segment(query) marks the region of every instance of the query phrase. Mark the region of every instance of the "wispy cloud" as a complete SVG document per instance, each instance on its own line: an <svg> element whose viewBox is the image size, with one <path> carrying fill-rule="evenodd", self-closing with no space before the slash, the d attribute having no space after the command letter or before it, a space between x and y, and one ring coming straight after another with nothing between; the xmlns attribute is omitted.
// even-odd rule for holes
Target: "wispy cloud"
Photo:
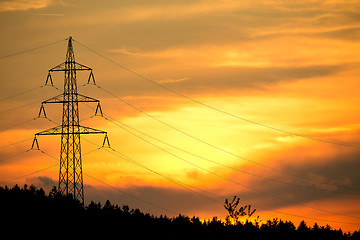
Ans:
<svg viewBox="0 0 360 240"><path fill-rule="evenodd" d="M11 1L6 1L0 2L0 12L15 11L23 11L33 9L39 9L44 8L50 5L51 1L49 0L15 0Z"/></svg>
<svg viewBox="0 0 360 240"><path fill-rule="evenodd" d="M142 21L150 19L176 19L180 17L184 17L217 12L229 12L249 6L249 3L242 1L223 0L217 1L200 1L191 3L183 4L169 4L150 7L140 7L125 8L124 12L118 20L127 22Z"/></svg>
<svg viewBox="0 0 360 240"><path fill-rule="evenodd" d="M41 16L56 17L62 17L66 15L62 13L36 13L38 14L34 14L32 15Z"/></svg>
<svg viewBox="0 0 360 240"><path fill-rule="evenodd" d="M186 77L183 78L175 79L166 78L168 79L159 80L156 82L161 83L177 83L182 82L190 79Z"/></svg>

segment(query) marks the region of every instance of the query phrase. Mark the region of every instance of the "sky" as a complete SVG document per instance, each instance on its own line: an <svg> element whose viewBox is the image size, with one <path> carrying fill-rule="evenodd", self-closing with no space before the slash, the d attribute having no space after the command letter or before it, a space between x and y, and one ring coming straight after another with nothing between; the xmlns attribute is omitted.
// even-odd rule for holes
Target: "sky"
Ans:
<svg viewBox="0 0 360 240"><path fill-rule="evenodd" d="M67 43L66 38L73 36L76 61L92 68L98 86L86 85L88 73L78 73L77 78L80 93L99 99L106 118L94 115L96 104L80 104L81 125L107 131L112 149L101 148L103 136L82 136L82 143L85 201L104 201L108 198L113 204L126 205L157 215L173 216L179 213L203 218L226 217L226 211L223 207L225 198L240 197L242 204L251 204L263 221L277 217L297 224L303 219L309 224L330 225L348 231L358 230L360 226L360 180L359 95L360 1L323 0L266 1L206 0L106 1L26 0L0 1L0 6L0 108L0 180L2 186L27 183L48 189L57 184L60 141L59 136L40 136L38 140L41 151L29 151L34 134L55 126L61 122L62 107L56 104L47 104L45 108L48 119L37 118L42 101L62 93L63 74L53 73L54 85L60 90L44 85L48 70L65 60Z"/></svg>

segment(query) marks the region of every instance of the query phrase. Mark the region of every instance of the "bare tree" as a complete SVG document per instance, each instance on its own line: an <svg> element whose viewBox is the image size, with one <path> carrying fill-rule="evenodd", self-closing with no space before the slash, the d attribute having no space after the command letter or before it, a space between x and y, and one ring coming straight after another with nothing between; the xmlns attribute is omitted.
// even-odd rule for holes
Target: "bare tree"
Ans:
<svg viewBox="0 0 360 240"><path fill-rule="evenodd" d="M242 206L238 208L238 206L240 202L240 198L237 198L235 195L233 199L231 202L227 199L225 199L225 203L224 206L225 208L228 212L229 213L226 219L227 224L236 224L240 222L240 218L247 215L249 217L251 217L254 213L256 210L255 208L252 212L251 209L251 205L248 205Z"/></svg>

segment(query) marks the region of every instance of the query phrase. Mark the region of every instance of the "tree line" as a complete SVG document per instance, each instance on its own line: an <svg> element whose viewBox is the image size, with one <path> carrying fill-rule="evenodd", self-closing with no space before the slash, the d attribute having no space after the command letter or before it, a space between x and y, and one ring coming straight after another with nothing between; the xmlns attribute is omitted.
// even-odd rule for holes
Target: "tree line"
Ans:
<svg viewBox="0 0 360 240"><path fill-rule="evenodd" d="M174 217L169 217L165 215L156 216L143 212L138 209L132 209L126 205L121 206L112 204L108 199L104 204L91 201L86 207L70 196L64 196L54 187L47 195L42 188L38 189L34 185L29 186L25 184L22 188L17 185L11 188L7 187L0 187L0 216L2 220L0 226L2 234L10 234L5 230L23 230L12 232L18 234L43 233L45 237L55 233L57 237L63 236L82 237L109 236L116 238L149 239L223 239L230 238L239 239L273 237L280 239L360 239L360 231L346 233L339 229L333 229L329 225L323 226L316 224L309 226L303 220L297 227L290 221L285 221L276 218L265 221L256 220L251 222L247 219L256 211L249 206L238 206L240 200L236 197L231 201L226 199L224 207L230 213L225 220L214 217L205 221L195 216L191 217L180 214Z"/></svg>

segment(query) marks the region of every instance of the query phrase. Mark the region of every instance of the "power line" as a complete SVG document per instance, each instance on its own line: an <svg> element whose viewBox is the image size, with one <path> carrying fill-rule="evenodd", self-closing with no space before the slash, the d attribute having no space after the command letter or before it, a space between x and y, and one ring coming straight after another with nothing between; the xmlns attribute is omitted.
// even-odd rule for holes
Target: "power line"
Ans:
<svg viewBox="0 0 360 240"><path fill-rule="evenodd" d="M323 219L319 218L315 218L304 216L288 213L283 212L275 210L270 210L265 208L261 208L264 210L271 211L279 213L286 215L309 219L318 220L329 222L343 223L348 224L358 224L360 223L355 223L336 221ZM244 187L249 188L249 187L227 178L203 168L193 164L194 163L188 162L192 165L196 166L201 169L219 177L236 184ZM357 217L345 215L340 213L336 213L331 211L321 209L308 206L304 204L297 204L311 209L329 213L336 215L339 215L354 218L360 218L360 217ZM286 200L259 190L250 189L257 192L260 192L275 198L285 201L289 202L291 201ZM117 156L119 157L126 160L130 159L131 161L135 161L130 158L126 156L124 154L120 154L126 157ZM104 150L106 150L111 153L112 152L106 149ZM181 157L175 156L179 159Z"/></svg>
<svg viewBox="0 0 360 240"><path fill-rule="evenodd" d="M256 174L242 170L238 168L232 167L224 164L198 155L178 147L145 133L132 127L117 120L106 114L104 114L105 116L104 118L115 125L119 127L130 134L146 142L148 141L138 135L127 129L122 126L124 126L133 130L145 136L163 144L171 147L175 149L183 152L198 158L212 163L229 169L253 176L276 182L283 184L287 184L304 189L310 190L307 187L293 183L289 182L281 181L281 180L268 177L261 175ZM341 192L332 190L318 189L310 189L313 190L320 190L326 192L331 192L339 194L344 194L356 196L360 196L360 195L355 193Z"/></svg>
<svg viewBox="0 0 360 240"><path fill-rule="evenodd" d="M132 194L126 192L110 185L88 174L84 173L86 176L102 184L118 191L133 198L145 203L149 205L174 214L178 214L177 212L170 210L152 203L148 201L142 199ZM54 167L58 166L60 164L55 164L39 170L25 174L25 175L20 176L4 181L0 181L1 184L5 184L12 181L16 180L33 175L34 174L47 170ZM55 157L42 150L40 150L40 152L48 156L57 161L59 160ZM97 149L92 150L89 152L82 154L85 155L100 149L101 148L97 148ZM25 151L21 153L24 153L29 151Z"/></svg>
<svg viewBox="0 0 360 240"><path fill-rule="evenodd" d="M20 141L5 145L0 147L0 149L7 148L7 147L15 145L21 143L34 139L32 138L26 138L28 139L20 140Z"/></svg>
<svg viewBox="0 0 360 240"><path fill-rule="evenodd" d="M65 40L67 39L63 39L58 41L57 41L46 44L33 48L30 49L17 52L7 55L0 57L0 60L11 57L25 53L26 53L36 50L50 46L51 46L64 41Z"/></svg>
<svg viewBox="0 0 360 240"><path fill-rule="evenodd" d="M33 172L28 173L24 175L13 178L6 181L1 181L0 183L7 183L16 180L32 175L49 169L55 167L59 165L60 164L54 164L56 165L52 165ZM38 151L39 151L43 154L44 154L57 161L59 160L55 157L47 153L42 150L39 149ZM94 151L98 150L99 149L95 149L83 154L84 155L88 154ZM27 150L20 153L20 154L16 154L16 156L18 155L29 152L29 150Z"/></svg>
<svg viewBox="0 0 360 240"><path fill-rule="evenodd" d="M94 177L84 173L84 175L85 175L91 178L100 183L120 192L133 198L143 202L154 207L170 212L174 214L178 214L177 213L173 211L157 205L150 202L142 199L136 196L126 192L116 187L114 187ZM279 211L256 206L256 208L268 211L279 213L285 215L301 218L309 219L327 222L331 222L345 224L360 224L358 223L348 222L331 220L319 218L317 218L305 216ZM0 182L1 183L6 183L38 173L49 169L58 166L58 164L56 164L27 174L5 181ZM52 158L57 161L58 161L58 159L42 150L40 150L40 152ZM103 147L100 147L83 154L88 154L97 150L101 149ZM129 159L131 159L124 155L122 156L124 156ZM333 212L327 211L331 213ZM352 216L348 216L346 217L350 217ZM121 157L118 155L116 156Z"/></svg>
<svg viewBox="0 0 360 240"><path fill-rule="evenodd" d="M15 110L31 105L40 102L37 100L29 103L28 101L26 104L25 104L18 106L8 109L1 111L0 110L0 114Z"/></svg>
<svg viewBox="0 0 360 240"><path fill-rule="evenodd" d="M261 175L256 174L242 170L238 168L232 167L207 158L201 156L188 151L169 143L159 139L141 131L122 122L115 119L107 114L103 114L103 118L110 122L119 127L130 134L148 143L148 141L136 134L129 130L130 129L145 136L163 144L185 153L201 159L215 164L226 168L246 174L253 176L280 183L290 185L304 189L311 190L318 190L326 192L331 192L339 194L343 194L355 196L360 196L359 194L355 193L344 192L332 190L320 189L315 189L308 187L289 182L286 182L281 180L268 177ZM83 104L92 109L96 109L87 104ZM357 189L346 188L352 190L357 191ZM301 177L295 176L296 178L301 179Z"/></svg>
<svg viewBox="0 0 360 240"><path fill-rule="evenodd" d="M165 176L139 163L128 157L123 154L119 153L114 149L112 150L116 152L120 155L115 154L115 155L133 163L136 165L146 169L160 176L164 177L168 180L173 182L181 186L177 180L175 182L173 179L165 177ZM282 212L276 210L272 210L264 208L258 208L265 210L280 213L286 215L304 218L324 221L331 222L350 224L357 224L359 223L354 223L335 221L309 217ZM241 186L249 188L249 187L232 180L210 171L186 160L189 163L207 172L232 182ZM131 194L125 192L106 183L87 174L83 174L109 187L117 190L122 192L127 195L132 196ZM24 175L7 181L12 181L24 177L34 174L53 167L57 166L58 164ZM296 205L301 205L312 209L326 212L338 215L342 215L347 217L358 218L358 217L349 216L321 209L311 207L301 204ZM144 200L140 199L135 196L134 197L139 200L147 203L151 205L162 209L174 213L173 211L165 209L161 207L148 202ZM42 153L52 158L57 161L57 158L47 153L42 150L38 150ZM85 155L98 150L103 147L99 147L95 149L83 154ZM275 197L273 195L260 191L260 192L270 196ZM86 139L84 139L93 144L97 145ZM114 153L110 151L106 149L109 153ZM171 155L176 156L176 155L170 153ZM277 197L276 198L283 200L285 200ZM179 156L176 157L181 159ZM189 190L191 189L184 187ZM196 188L199 190L201 189ZM259 191L260 190L254 190ZM29 151L24 151L27 152ZM255 189L250 189L253 190Z"/></svg>
<svg viewBox="0 0 360 240"><path fill-rule="evenodd" d="M115 98L122 102L138 111L168 127L198 141L211 147L238 158L244 160L271 170L302 180L303 180L303 177L298 176L288 172L260 163L238 155L231 152L222 148L209 143L184 131L169 124L153 116L139 108L120 98L114 94L98 85L96 85L96 86ZM342 194L348 194L358 196L358 194L348 193L344 192L340 192L332 190L332 192L334 192ZM195 155L189 152L184 150L184 152L187 152L188 154ZM246 173L248 173L247 172L240 170L241 172ZM170 145L165 143L161 141L163 144ZM141 139L143 139L141 137L137 136ZM211 160L206 159L210 162ZM255 174L250 174L255 176ZM105 116L109 116L107 115L105 114ZM277 180L278 182L281 181ZM239 171L238 168L237 171Z"/></svg>
<svg viewBox="0 0 360 240"><path fill-rule="evenodd" d="M209 170L183 158L165 149L160 147L157 145L139 136L137 137L140 138L144 141L153 146L170 155L195 167L215 176L224 180L230 182L248 189L252 191L260 193L271 197L277 199L293 204L291 203L294 203L286 199L284 199L280 197L249 186L243 184L221 175ZM356 217L343 214L330 211L319 208L309 206L305 204L296 204L315 210L325 212L333 214L338 215L354 218L360 218L360 217ZM130 160L135 162L135 164L140 166L152 172L156 172L152 170L147 168L133 160ZM127 157L126 157L126 159L131 159Z"/></svg>
<svg viewBox="0 0 360 240"><path fill-rule="evenodd" d="M193 102L213 110L232 117L266 128L279 132L291 135L308 139L320 142L336 145L360 149L360 147L348 144L325 140L318 138L313 137L285 130L251 120L241 117L218 108L204 103L191 97L187 96L164 85L148 78L128 68L123 66L103 55L78 41L75 41L85 48L97 55L101 57L115 65L153 84L164 89L173 93L179 96L187 99Z"/></svg>
<svg viewBox="0 0 360 240"><path fill-rule="evenodd" d="M174 214L178 214L176 212L162 207L145 200L142 199L134 195L124 191L116 187L110 185L88 174L84 173L83 174L92 179L104 185L109 187L131 197L147 204L157 208ZM50 157L56 161L58 161L59 160L55 157L47 153L42 150L39 151L43 153ZM95 149L83 154L84 155L88 154L95 151L102 149L104 147L99 147ZM87 140L87 141L97 146L96 144L91 142L92 141ZM56 166L60 164L55 165ZM86 140L85 138L84 139Z"/></svg>
<svg viewBox="0 0 360 240"><path fill-rule="evenodd" d="M245 160L255 164L275 171L282 172L281 170L265 165L249 159L240 156L224 149L216 146L205 141L186 132L163 121L159 119L139 108L120 98L114 94L113 94L109 91L98 85L96 85L97 87L115 98L122 102L138 111L168 127L183 134L187 136L211 147L216 149L234 156L243 160ZM290 173L285 173L288 174Z"/></svg>
<svg viewBox="0 0 360 240"><path fill-rule="evenodd" d="M29 151L22 151L22 152L12 155L2 159L0 159L0 161L2 164L7 160L14 158L23 154Z"/></svg>
<svg viewBox="0 0 360 240"><path fill-rule="evenodd" d="M170 210L152 203L148 201L142 199L134 195L124 191L118 188L104 182L88 174L85 173L83 174L102 184L120 192L133 198L143 202L149 205L166 211L175 214L177 214L177 212ZM265 208L256 206L257 209L274 212L289 216L314 220L337 223L345 224L358 225L359 223L348 222L331 220L326 219L316 218L305 216L294 214L284 212ZM6 181L1 181L0 183L6 183L22 178L41 172L57 166L60 164L56 164L45 168L17 177L11 179ZM39 150L43 153L57 161L57 158L41 150ZM93 149L91 152L94 151ZM101 148L96 149L97 150Z"/></svg>
<svg viewBox="0 0 360 240"><path fill-rule="evenodd" d="M6 128L1 129L0 132L1 132L17 127L22 125L33 121L39 118L33 118L28 120L27 120L16 124Z"/></svg>
<svg viewBox="0 0 360 240"><path fill-rule="evenodd" d="M110 185L88 174L84 173L83 174L85 175L104 185L121 192L126 195L143 202L154 207L176 214L178 214L175 212L167 209L157 205L150 202L137 197L134 195L126 192ZM39 149L40 152L50 157L56 161L58 161L59 160L55 157L49 154L44 151ZM101 149L104 147L99 147L83 154L83 156L85 155ZM86 140L89 142L97 146L96 144L91 142L92 141ZM60 164L56 164L55 166L59 165Z"/></svg>
<svg viewBox="0 0 360 240"><path fill-rule="evenodd" d="M215 176L222 179L235 184L256 192L269 196L273 198L292 203L292 202L286 199L281 198L275 195L248 186L238 182L214 172L209 170L183 158L169 151L154 144L144 139L142 139L151 145L167 153L172 156L181 160L197 168ZM312 209L324 212L332 213L333 214L345 216L349 217L353 216L348 216L343 214L337 213L330 211L318 208L313 207L303 204L297 204L311 209ZM360 218L360 217L353 217L354 218Z"/></svg>
<svg viewBox="0 0 360 240"><path fill-rule="evenodd" d="M20 108L22 108L36 103L40 103L39 102L39 100L35 100L37 101L29 102L28 102L22 105L13 107L13 108L6 109L2 111L0 111L0 114L11 111L16 110ZM48 98L41 100L40 100L41 102L47 99Z"/></svg>
<svg viewBox="0 0 360 240"><path fill-rule="evenodd" d="M2 98L0 100L1 101L7 100L21 95L34 91L43 87L45 86L43 85L38 87L37 87L27 90L24 91L10 96Z"/></svg>
<svg viewBox="0 0 360 240"><path fill-rule="evenodd" d="M177 212L173 211L155 204L154 204L150 202L140 198L134 195L124 191L118 188L104 182L96 178L85 173L83 174L87 176L98 182L110 188L118 191L137 200L145 203L156 208L160 209L173 214L178 214Z"/></svg>
<svg viewBox="0 0 360 240"><path fill-rule="evenodd" d="M96 85L97 87L101 89L105 92L122 102L140 112L158 122L184 135L202 143L220 151L226 153L235 157L252 163L271 170L290 176L301 179L301 178L288 172L269 166L241 156L237 154L231 152L227 150L220 147L214 145L210 143L192 135L168 123L167 123L135 106L124 100L120 98L114 94L103 88L98 85Z"/></svg>
<svg viewBox="0 0 360 240"><path fill-rule="evenodd" d="M179 159L197 168L215 176L222 179L235 184L241 186L250 190L256 192L269 196L273 198L281 200L290 203L294 203L292 202L275 195L265 192L261 190L250 187L246 185L233 180L227 177L221 175L209 170L183 158L164 149L148 141L147 140L148 143L161 150L173 156L174 157ZM343 214L330 211L314 207L309 206L305 204L296 204L298 205L306 207L315 210L323 212L331 213L332 214L344 216L354 218L360 218L360 217L356 217Z"/></svg>
<svg viewBox="0 0 360 240"><path fill-rule="evenodd" d="M218 201L213 198L209 198L209 197L201 193L200 192L203 192L208 194L213 195L219 198L222 198L222 196L217 195L188 184L186 184L180 181L173 178L167 176L144 165L125 155L119 152L113 148L110 149L114 151L110 151L106 150L112 154L121 158L135 165L153 173L154 174L159 176L189 191L191 191L204 197L210 200L218 202ZM84 138L84 140L85 140L94 145L96 146L98 145L89 140ZM199 192L195 191L192 189L195 189L199 191L201 191Z"/></svg>
<svg viewBox="0 0 360 240"><path fill-rule="evenodd" d="M38 173L49 169L55 167L59 165L60 164L57 164L44 168L41 169L27 174L17 177L10 179L6 181L2 181L0 182L4 184L5 183L6 183L16 180L32 175Z"/></svg>
<svg viewBox="0 0 360 240"><path fill-rule="evenodd" d="M294 214L288 213L283 212L275 210L270 210L265 208L261 208L261 209L274 212L279 213L286 215L293 216L301 218L305 218L315 220L319 220L323 221L340 223L349 224L360 224L358 223L343 222L339 221L326 220L319 218L308 217ZM330 211L312 207L302 204L297 204L299 205L316 210L330 213L332 214L344 216L354 218L360 218L360 217L356 217L342 214L341 213L337 213ZM123 156L118 156L126 160L134 161L130 158L122 154L121 155ZM145 168L152 172L156 172L146 167ZM210 173L215 174L215 173L205 170L206 171ZM237 184L240 184L234 181L230 181ZM134 164L138 165L139 164L135 161L137 163ZM179 185L179 184L175 182L175 184ZM191 191L191 189L185 188L187 189ZM273 196L274 198L274 194L269 196ZM139 166L143 167L141 164ZM221 178L221 175L217 175L220 176ZM214 200L217 202L219 201ZM240 185L243 186L245 185ZM280 199L283 200L285 199Z"/></svg>
<svg viewBox="0 0 360 240"><path fill-rule="evenodd" d="M161 150L174 157L186 162L191 165L206 172L222 179L241 186L246 188L252 191L258 192L271 197L274 198L291 203L293 203L292 202L286 199L281 198L277 196L248 186L240 183L229 178L223 176L193 163L193 162L187 160L163 148L162 148L155 144L137 135L132 133L134 135L151 145ZM345 216L355 218L360 218L360 217L355 217L342 214L322 209L313 207L303 204L297 204L314 210L316 210L326 212L333 214ZM136 165L142 165L140 164L136 163L138 164ZM153 172L155 171L151 170L149 170Z"/></svg>

